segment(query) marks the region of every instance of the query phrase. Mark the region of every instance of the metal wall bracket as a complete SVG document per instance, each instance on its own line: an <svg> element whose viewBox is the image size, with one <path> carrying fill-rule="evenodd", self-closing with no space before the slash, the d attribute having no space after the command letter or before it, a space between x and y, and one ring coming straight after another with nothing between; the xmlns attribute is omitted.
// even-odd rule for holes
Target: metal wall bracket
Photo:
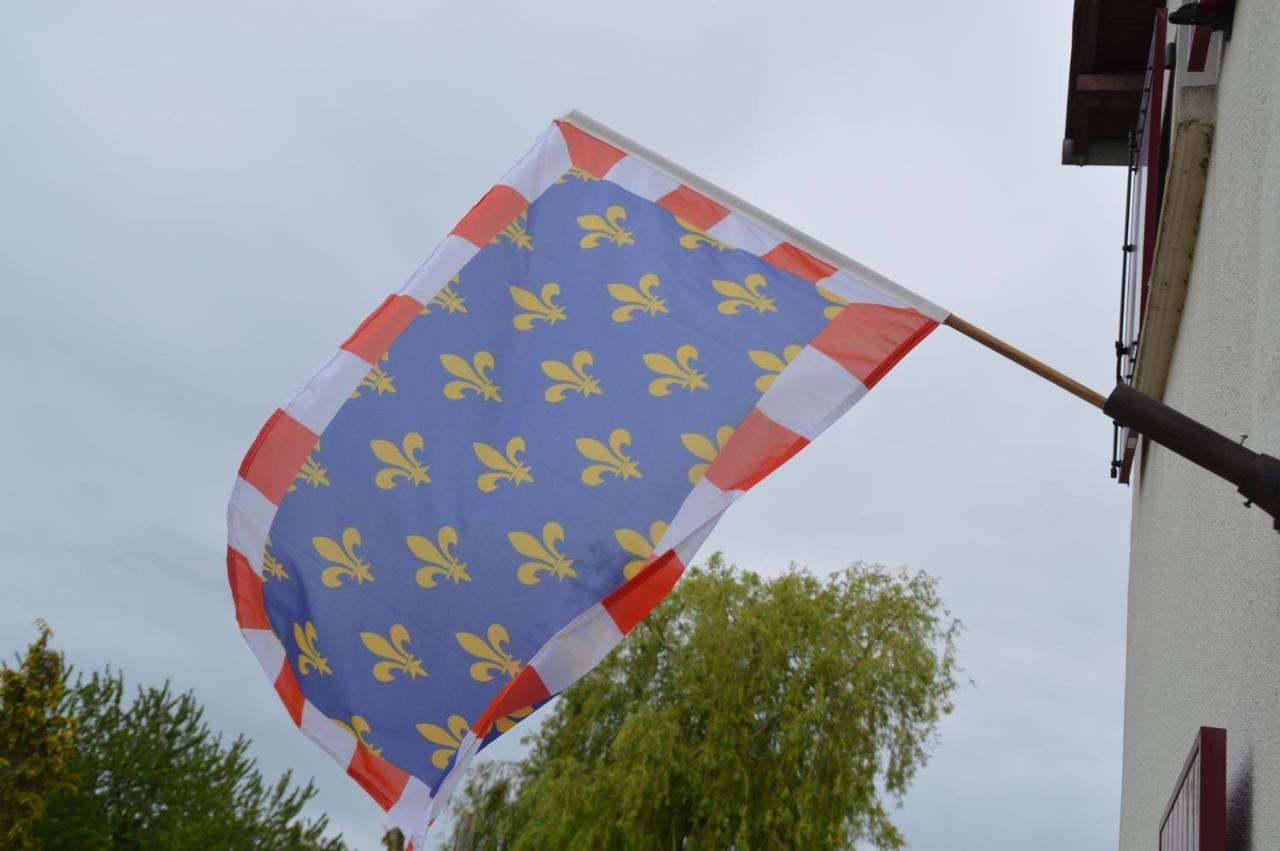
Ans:
<svg viewBox="0 0 1280 851"><path fill-rule="evenodd" d="M1280 459L1253 451L1126 385L1122 383L1117 385L1102 409L1118 423L1127 426L1237 486L1239 493L1251 503L1273 516L1275 530L1280 531Z"/></svg>
<svg viewBox="0 0 1280 851"><path fill-rule="evenodd" d="M1183 26L1204 26L1216 31L1223 31L1224 39L1230 41L1236 0L1200 0L1187 3L1168 15L1169 24Z"/></svg>

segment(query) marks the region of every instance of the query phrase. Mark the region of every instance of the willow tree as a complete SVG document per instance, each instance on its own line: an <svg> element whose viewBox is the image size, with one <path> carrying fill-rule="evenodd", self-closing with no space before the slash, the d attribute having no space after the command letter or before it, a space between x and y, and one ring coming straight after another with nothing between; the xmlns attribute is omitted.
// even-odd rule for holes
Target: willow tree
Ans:
<svg viewBox="0 0 1280 851"><path fill-rule="evenodd" d="M940 718L951 711L957 673L954 642L959 625L942 606L933 578L857 564L825 580L796 569L770 580L730 568L714 555L704 569L695 569L601 666L563 695L535 735L528 756L516 764L490 764L475 773L455 807L453 848L486 851L533 849L847 849L859 843L889 850L905 845L889 814L927 758Z"/></svg>

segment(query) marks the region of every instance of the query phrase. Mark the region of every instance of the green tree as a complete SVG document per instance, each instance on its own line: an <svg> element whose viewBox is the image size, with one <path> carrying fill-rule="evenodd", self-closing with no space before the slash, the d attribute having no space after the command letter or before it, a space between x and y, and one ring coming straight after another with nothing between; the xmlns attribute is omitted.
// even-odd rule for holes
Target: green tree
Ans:
<svg viewBox="0 0 1280 851"><path fill-rule="evenodd" d="M824 581L796 568L770 581L726 566L717 554L704 569L691 570L673 593L598 668L563 695L519 764L492 763L473 774L455 808L454 848L490 851L532 849L849 849L856 841L884 849L901 848L905 840L889 819L888 806L901 797L932 746L940 717L951 711L956 671L954 640L960 626L942 606L933 578L858 564Z"/></svg>
<svg viewBox="0 0 1280 851"><path fill-rule="evenodd" d="M79 678L67 697L63 711L80 719L80 738L70 766L80 780L75 789L61 791L50 798L44 815L34 833L48 849L173 849L208 848L262 851L305 849L340 851L346 847L340 838L326 838L327 817L300 819L301 808L316 792L312 783L294 787L289 771L273 783L266 781L248 754L249 741L241 735L228 745L203 722L203 711L192 692L175 694L169 686L139 688L131 702L126 702L123 675L109 670Z"/></svg>
<svg viewBox="0 0 1280 851"><path fill-rule="evenodd" d="M16 849L37 848L32 829L43 815L48 796L75 785L68 763L75 747L76 722L64 709L68 672L62 654L48 648L51 631L43 621L37 621L40 636L28 647L25 657L15 657L19 667L10 668L7 663L0 663L0 846Z"/></svg>

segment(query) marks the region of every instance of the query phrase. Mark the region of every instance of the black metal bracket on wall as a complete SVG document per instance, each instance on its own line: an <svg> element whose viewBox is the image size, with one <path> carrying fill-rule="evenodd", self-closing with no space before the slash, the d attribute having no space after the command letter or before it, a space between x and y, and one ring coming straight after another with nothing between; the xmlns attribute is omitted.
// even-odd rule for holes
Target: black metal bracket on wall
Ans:
<svg viewBox="0 0 1280 851"><path fill-rule="evenodd" d="M1275 530L1280 531L1280 459L1253 451L1129 386L1122 383L1117 385L1106 401L1103 411L1119 424L1127 426L1233 484L1246 499L1245 506L1256 505L1272 516Z"/></svg>
<svg viewBox="0 0 1280 851"><path fill-rule="evenodd" d="M1169 14L1168 21L1170 25L1197 26L1206 26L1213 30L1222 30L1225 41L1231 39L1232 29L1235 7L1235 0L1199 0L1199 2L1189 2Z"/></svg>

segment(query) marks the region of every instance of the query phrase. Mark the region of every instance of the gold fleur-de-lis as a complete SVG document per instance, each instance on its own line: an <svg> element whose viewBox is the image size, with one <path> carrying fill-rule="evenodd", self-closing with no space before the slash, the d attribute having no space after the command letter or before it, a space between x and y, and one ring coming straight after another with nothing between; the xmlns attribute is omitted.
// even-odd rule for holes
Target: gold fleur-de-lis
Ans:
<svg viewBox="0 0 1280 851"><path fill-rule="evenodd" d="M583 182L589 182L599 180L595 176L576 167L571 167L566 173L554 182L556 184L562 184L567 182L566 178L571 177L575 178Z"/></svg>
<svg viewBox="0 0 1280 851"><path fill-rule="evenodd" d="M795 358L803 349L802 345L793 344L785 347L781 357L765 350L752 350L747 353L753 364L766 372L755 380L755 388L763 393L771 387L777 377Z"/></svg>
<svg viewBox="0 0 1280 851"><path fill-rule="evenodd" d="M465 298L457 294L450 284L445 284L430 301L430 305L440 307L448 313L467 312L465 305ZM458 277L456 274L452 280L454 284L458 283Z"/></svg>
<svg viewBox="0 0 1280 851"><path fill-rule="evenodd" d="M696 433L686 433L681 435L681 440L686 449L696 457L705 462L691 466L688 472L689 483L696 485L731 437L734 432L734 428L727 426L722 426L716 431L714 443L706 436Z"/></svg>
<svg viewBox="0 0 1280 851"><path fill-rule="evenodd" d="M604 474L611 474L624 481L628 479L642 477L636 460L629 457L623 452L623 448L631 444L631 434L625 429L618 428L612 431L609 436L609 444L607 448L601 441L591 438L577 438L576 443L578 451L586 458L597 463L589 465L582 471L581 478L584 484L593 486L602 484Z"/></svg>
<svg viewBox="0 0 1280 851"><path fill-rule="evenodd" d="M534 322L544 321L551 326L567 317L563 305L556 304L553 300L561 291L557 283L549 282L542 286L539 297L527 290L514 286L509 286L509 293L515 304L525 312L518 313L513 319L514 327L522 331L532 330Z"/></svg>
<svg viewBox="0 0 1280 851"><path fill-rule="evenodd" d="M417 676L427 676L427 672L423 666L421 659L414 657L408 646L410 635L406 627L401 624L392 624L387 639L375 632L366 631L360 633L361 639L367 649L384 660L374 663L372 670L373 676L381 682L392 682L395 678L395 672L402 671L414 680Z"/></svg>
<svg viewBox="0 0 1280 851"><path fill-rule="evenodd" d="M468 732L470 725L462 715L450 715L446 722L447 728L428 723L420 723L416 725L417 731L429 741L438 746L431 756L432 763L438 770L446 767Z"/></svg>
<svg viewBox="0 0 1280 851"><path fill-rule="evenodd" d="M390 375L380 364L375 363L357 387L352 392L349 398L354 399L361 397L361 388L375 391L380 396L386 393L395 393L394 376ZM380 359L381 363L389 361L389 353L384 353Z"/></svg>
<svg viewBox="0 0 1280 851"><path fill-rule="evenodd" d="M576 577L577 573L572 568L573 559L568 559L558 547L565 539L564 527L559 523L552 521L543 526L541 540L526 532L517 530L508 533L509 542L516 552L531 560L521 564L517 570L517 577L522 584L531 585L540 583L539 573L548 571L562 581L567 577Z"/></svg>
<svg viewBox="0 0 1280 851"><path fill-rule="evenodd" d="M442 576L452 580L455 586L463 581L470 582L471 578L467 572L467 564L460 561L451 550L458 544L458 533L452 526L443 526L439 531L435 542L426 537L414 535L406 536L406 544L413 554L426 563L417 570L416 580L419 585L425 588L435 587L437 583L436 576Z"/></svg>
<svg viewBox="0 0 1280 851"><path fill-rule="evenodd" d="M445 284L429 301L420 312L420 315L428 315L433 307L439 307L451 314L457 312L466 313L465 298L457 294L451 286L459 284L459 275L455 274L451 280L451 284Z"/></svg>
<svg viewBox="0 0 1280 851"><path fill-rule="evenodd" d="M515 711L506 716L501 717L495 720L494 724L500 734L506 732L515 726L518 720L529 716L533 711L533 707L526 707Z"/></svg>
<svg viewBox="0 0 1280 851"><path fill-rule="evenodd" d="M718 312L727 315L736 315L744 308L763 314L767 312L777 312L777 308L772 298L765 295L763 291L767 285L766 280L762 275L753 273L746 277L745 286L729 280L712 280L712 285L715 291L726 298L717 305Z"/></svg>
<svg viewBox="0 0 1280 851"><path fill-rule="evenodd" d="M638 289L622 283L611 283L606 286L611 297L622 303L612 311L611 318L617 323L627 322L639 314L654 316L659 313L669 313L665 299L656 295L655 291L659 285L659 277L655 274L650 273L642 276L638 282Z"/></svg>
<svg viewBox="0 0 1280 851"><path fill-rule="evenodd" d="M824 309L824 317L829 320L833 319L849 304L848 300L821 286L815 283L816 291L831 304Z"/></svg>
<svg viewBox="0 0 1280 851"><path fill-rule="evenodd" d="M473 443L473 449L479 461L495 472L483 473L477 477L477 485L482 492L489 493L494 491L502 480L510 481L515 486L534 481L531 471L531 467L518 459L517 454L525 451L525 441L521 436L514 436L506 444L505 455L490 445L480 442Z"/></svg>
<svg viewBox="0 0 1280 851"><path fill-rule="evenodd" d="M320 450L320 444L318 440L313 449L307 456L294 479L289 486L288 491L292 492L297 489L297 483L309 484L316 490L322 486L330 486L331 484L327 477L328 468L320 466L314 454Z"/></svg>
<svg viewBox="0 0 1280 851"><path fill-rule="evenodd" d="M630 529L615 529L615 537L621 547L628 553L636 557L625 564L623 570L625 579L631 579L642 569L652 555L659 542L668 530L668 523L656 520L650 527L648 537L638 531Z"/></svg>
<svg viewBox="0 0 1280 851"><path fill-rule="evenodd" d="M593 355L588 351L582 350L574 354L571 365L558 360L546 360L541 363L541 369L546 376L556 382L547 388L544 394L546 401L554 403L563 401L568 392L576 392L584 398L594 394L603 395L599 385L599 379L586 373L586 368L593 365Z"/></svg>
<svg viewBox="0 0 1280 851"><path fill-rule="evenodd" d="M269 552L264 552L263 571L264 576L272 577L278 580L284 580L289 578L283 564Z"/></svg>
<svg viewBox="0 0 1280 851"><path fill-rule="evenodd" d="M510 243L515 245L518 249L532 251L533 247L532 239L523 224L527 219L528 215L527 210L521 213L493 237L490 244L499 244L499 237L503 237Z"/></svg>
<svg viewBox="0 0 1280 851"><path fill-rule="evenodd" d="M577 225L589 232L580 239L580 248L589 249L597 247L605 240L620 246L635 244L631 232L623 228L619 223L627 218L626 210L621 205L612 205L607 208L604 218L594 213L577 217Z"/></svg>
<svg viewBox="0 0 1280 851"><path fill-rule="evenodd" d="M390 466L379 470L375 477L375 483L379 489L387 490L395 487L399 478L405 478L416 487L420 484L428 484L432 481L428 475L429 467L421 462L416 455L425 445L422 436L416 432L409 432L403 437L400 448L389 440L375 439L370 441L371 450L377 458Z"/></svg>
<svg viewBox="0 0 1280 851"><path fill-rule="evenodd" d="M333 673L328 664L328 659L319 653L316 643L317 639L317 633L313 622L308 621L304 624L294 622L294 638L299 650L297 665L299 674L305 675L313 670L322 676L329 675Z"/></svg>
<svg viewBox="0 0 1280 851"><path fill-rule="evenodd" d="M721 251L734 247L718 239L687 221L676 216L676 224L690 232L680 236L678 241L681 246L687 249L696 249L703 244Z"/></svg>
<svg viewBox="0 0 1280 851"><path fill-rule="evenodd" d="M291 493L297 490L299 481L305 484L311 484L314 489L331 484L327 477L327 468L319 466L314 454L320 450L320 443L318 439L313 448L309 453L288 487L287 492Z"/></svg>
<svg viewBox="0 0 1280 851"><path fill-rule="evenodd" d="M466 632L459 632L454 635L464 651L480 659L470 666L469 672L473 679L480 682L490 681L495 674L501 674L513 679L521 668L522 660L514 659L506 646L510 641L508 631L500 624L495 623L490 625L487 631L487 642L474 633Z"/></svg>
<svg viewBox="0 0 1280 851"><path fill-rule="evenodd" d="M501 402L500 386L494 383L488 372L494 368L494 358L488 351L479 351L473 357L470 363L462 357L448 353L440 355L440 361L445 370L458 379L445 384L443 389L444 397L453 400L464 400L466 391L472 391L481 399Z"/></svg>
<svg viewBox="0 0 1280 851"><path fill-rule="evenodd" d="M677 348L675 361L666 355L659 353L648 353L643 356L644 362L649 369L661 376L651 381L648 388L651 395L662 397L670 394L673 387L678 386L693 392L700 389L708 389L706 374L695 370L690 363L699 356L698 349L689 343Z"/></svg>
<svg viewBox="0 0 1280 851"><path fill-rule="evenodd" d="M263 570L264 578L269 577L279 580L284 580L289 578L283 564L271 553L269 548L272 544L269 534L266 539L266 543L263 554Z"/></svg>
<svg viewBox="0 0 1280 851"><path fill-rule="evenodd" d="M328 537L316 536L312 537L312 543L317 553L329 563L321 574L322 583L327 587L336 588L342 585L344 576L354 578L358 586L366 581L374 581L370 564L364 561L355 551L356 547L362 546L362 539L358 529L349 526L343 532L341 544Z"/></svg>
<svg viewBox="0 0 1280 851"><path fill-rule="evenodd" d="M367 740L366 735L371 732L371 728L367 720L362 715L353 715L349 724L337 719L331 719L334 723L348 732L363 746L375 755L381 755L382 749L373 745Z"/></svg>
<svg viewBox="0 0 1280 851"><path fill-rule="evenodd" d="M394 377L377 364L375 364L353 392L353 398L358 398L360 394L360 388L365 388L373 390L379 395L386 393L395 393Z"/></svg>

